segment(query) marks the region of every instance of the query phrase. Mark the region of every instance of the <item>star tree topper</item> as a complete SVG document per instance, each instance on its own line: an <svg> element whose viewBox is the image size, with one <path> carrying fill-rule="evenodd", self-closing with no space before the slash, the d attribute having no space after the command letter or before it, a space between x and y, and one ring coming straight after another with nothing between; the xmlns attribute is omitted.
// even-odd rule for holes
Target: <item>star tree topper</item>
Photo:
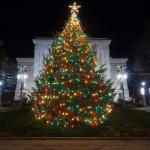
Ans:
<svg viewBox="0 0 150 150"><path fill-rule="evenodd" d="M81 6L76 4L76 2L74 2L73 5L70 5L69 8L71 8L71 13L78 13L80 11L78 10Z"/></svg>

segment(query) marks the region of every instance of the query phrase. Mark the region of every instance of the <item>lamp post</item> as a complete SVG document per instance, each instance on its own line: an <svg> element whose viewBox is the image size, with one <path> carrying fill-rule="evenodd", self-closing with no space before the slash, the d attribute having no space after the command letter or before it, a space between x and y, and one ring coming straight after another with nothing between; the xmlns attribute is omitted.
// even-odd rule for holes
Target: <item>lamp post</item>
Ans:
<svg viewBox="0 0 150 150"><path fill-rule="evenodd" d="M4 82L0 81L0 106L2 106L2 102L1 98L2 92L2 87L3 83Z"/></svg>
<svg viewBox="0 0 150 150"><path fill-rule="evenodd" d="M146 83L144 82L141 83L142 86L140 90L141 94L143 97L143 105L146 106L145 93L145 87Z"/></svg>
<svg viewBox="0 0 150 150"><path fill-rule="evenodd" d="M26 67L25 66L21 66L20 68L19 66L19 72L17 76L18 80L22 81L21 82L20 89L20 100L23 101L24 95L23 96L24 92L24 84L25 80L29 77L28 76L26 72Z"/></svg>
<svg viewBox="0 0 150 150"><path fill-rule="evenodd" d="M122 99L125 100L124 87L124 83L123 85L124 80L128 79L127 78L127 75L125 71L126 67L122 66L118 66L118 70L116 71L118 71L117 78L119 81L120 89L122 92Z"/></svg>

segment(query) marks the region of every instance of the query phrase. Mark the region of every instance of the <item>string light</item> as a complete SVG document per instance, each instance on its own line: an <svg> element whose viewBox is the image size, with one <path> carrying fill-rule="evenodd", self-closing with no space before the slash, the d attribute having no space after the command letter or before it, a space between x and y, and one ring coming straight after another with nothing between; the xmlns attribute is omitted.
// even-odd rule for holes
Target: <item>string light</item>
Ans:
<svg viewBox="0 0 150 150"><path fill-rule="evenodd" d="M112 102L115 96L113 88L108 85L103 78L103 70L95 70L96 66L96 57L94 49L90 41L87 36L83 31L80 25L80 22L77 16L80 6L74 3L68 7L71 8L71 15L62 32L58 34L51 47L49 51L48 58L45 58L43 70L36 79L36 87L32 93L33 105L32 110L36 119L45 121L45 124L52 126L58 126L74 128L76 124L85 124L92 127L97 126L104 123L107 118L108 114L112 112Z"/></svg>

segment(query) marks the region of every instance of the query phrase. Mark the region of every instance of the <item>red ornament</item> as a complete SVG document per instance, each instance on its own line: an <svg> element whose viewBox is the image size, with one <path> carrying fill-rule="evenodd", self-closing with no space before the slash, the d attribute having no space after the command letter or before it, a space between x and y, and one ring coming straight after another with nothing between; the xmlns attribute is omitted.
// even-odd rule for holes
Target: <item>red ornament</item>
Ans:
<svg viewBox="0 0 150 150"><path fill-rule="evenodd" d="M72 123L71 128L74 128L74 125Z"/></svg>
<svg viewBox="0 0 150 150"><path fill-rule="evenodd" d="M41 95L39 92L38 94L39 98Z"/></svg>
<svg viewBox="0 0 150 150"><path fill-rule="evenodd" d="M48 92L48 89L46 88L43 90L46 92Z"/></svg>

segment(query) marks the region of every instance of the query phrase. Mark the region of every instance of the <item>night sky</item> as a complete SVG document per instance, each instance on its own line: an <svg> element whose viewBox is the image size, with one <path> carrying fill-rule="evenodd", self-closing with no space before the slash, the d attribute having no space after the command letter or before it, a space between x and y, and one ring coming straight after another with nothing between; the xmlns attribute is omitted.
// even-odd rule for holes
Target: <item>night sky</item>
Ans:
<svg viewBox="0 0 150 150"><path fill-rule="evenodd" d="M0 5L0 40L4 40L8 51L8 55L12 57L33 57L33 52L34 46L31 40L36 37L55 37L56 33L61 31L70 14L70 10L67 6L73 3L73 1L67 0L49 0L49 3L44 1L25 2L21 1L15 2L16 1L2 3L2 1ZM134 0L126 1L121 0L119 1L115 1L87 0L75 0L83 7L80 8L79 17L81 21L82 27L87 34L91 37L104 38L109 38L113 41L110 46L111 57L128 57L132 51L132 47L139 37L140 37L141 33L145 26L143 22L146 19L150 17L150 11L148 3L147 3L142 0L141 2L133 1Z"/></svg>

